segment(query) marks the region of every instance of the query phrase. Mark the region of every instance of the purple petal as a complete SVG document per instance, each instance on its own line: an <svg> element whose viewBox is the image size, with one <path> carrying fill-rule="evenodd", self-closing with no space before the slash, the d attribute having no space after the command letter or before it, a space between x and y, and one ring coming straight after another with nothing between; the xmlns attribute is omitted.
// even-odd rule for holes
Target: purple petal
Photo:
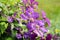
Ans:
<svg viewBox="0 0 60 40"><path fill-rule="evenodd" d="M45 28L43 27L42 27L39 28L45 33L49 31Z"/></svg>
<svg viewBox="0 0 60 40"><path fill-rule="evenodd" d="M17 40L18 39L22 38L22 35L18 33L16 35Z"/></svg>
<svg viewBox="0 0 60 40"><path fill-rule="evenodd" d="M46 18L46 14L42 9L41 13L42 11L42 17L45 18Z"/></svg>
<svg viewBox="0 0 60 40"><path fill-rule="evenodd" d="M35 12L33 14L32 12L32 17L35 19L39 18L39 13Z"/></svg>
<svg viewBox="0 0 60 40"><path fill-rule="evenodd" d="M45 18L46 23L47 21L48 26L50 26L50 20L47 18Z"/></svg>
<svg viewBox="0 0 60 40"><path fill-rule="evenodd" d="M31 17L31 14L27 11L26 10L25 14L27 17Z"/></svg>
<svg viewBox="0 0 60 40"><path fill-rule="evenodd" d="M9 22L13 22L13 18L9 16L7 18L8 23Z"/></svg>
<svg viewBox="0 0 60 40"><path fill-rule="evenodd" d="M35 20L36 23L41 27L45 25L43 20Z"/></svg>
<svg viewBox="0 0 60 40"><path fill-rule="evenodd" d="M33 13L34 11L35 10L31 7L29 7L29 12Z"/></svg>
<svg viewBox="0 0 60 40"><path fill-rule="evenodd" d="M29 32L24 32L24 38L29 38Z"/></svg>
<svg viewBox="0 0 60 40"><path fill-rule="evenodd" d="M23 14L20 15L20 16L23 20L27 20L29 18Z"/></svg>
<svg viewBox="0 0 60 40"><path fill-rule="evenodd" d="M32 29L32 25L29 21L26 26L27 26L28 30L30 31L34 30Z"/></svg>
<svg viewBox="0 0 60 40"><path fill-rule="evenodd" d="M31 5L35 0L30 0Z"/></svg>
<svg viewBox="0 0 60 40"><path fill-rule="evenodd" d="M36 1L35 0L33 4L35 5L38 5L38 2Z"/></svg>
<svg viewBox="0 0 60 40"><path fill-rule="evenodd" d="M39 37L43 37L43 32L42 32L39 30L34 30L34 34L35 32Z"/></svg>

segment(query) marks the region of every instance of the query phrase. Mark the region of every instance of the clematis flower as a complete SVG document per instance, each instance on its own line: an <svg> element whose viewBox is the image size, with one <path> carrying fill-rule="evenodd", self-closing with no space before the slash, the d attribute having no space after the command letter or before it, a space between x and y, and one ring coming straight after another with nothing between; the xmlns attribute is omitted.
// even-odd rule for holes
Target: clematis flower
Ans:
<svg viewBox="0 0 60 40"><path fill-rule="evenodd" d="M50 21L46 16L45 12L42 10L42 16L45 21L48 25L49 27L50 25Z"/></svg>
<svg viewBox="0 0 60 40"><path fill-rule="evenodd" d="M47 29L43 28L45 27L40 27L39 25L34 22L29 22L28 24L27 22L27 27L29 31L34 31L34 33L35 33L39 36L43 37L43 35L46 31L47 33Z"/></svg>
<svg viewBox="0 0 60 40"><path fill-rule="evenodd" d="M20 15L21 19L26 20L27 21L26 26L28 30L29 34L28 32L28 36L30 36L30 40L36 40L35 39L34 35L36 34L37 34L37 36L42 37L45 35L43 34L49 31L45 28L45 23L47 23L50 27L50 22L48 18L47 18L45 13L42 9L42 17L43 19L42 20L38 20L39 16L40 17L38 12L35 12L34 9L35 8L39 7L38 6L38 2L34 0L28 0L26 3L26 0L23 0L24 4L25 4L24 8L23 9L25 8L24 12L22 12L24 13ZM27 35L24 36L27 37ZM28 3L28 6L25 5L27 5ZM30 33L33 32L32 34ZM22 9L22 11L23 11L23 10ZM32 37L32 35L33 35L33 36ZM33 38L34 39L32 39L32 38ZM34 34L34 33L35 33L35 34Z"/></svg>

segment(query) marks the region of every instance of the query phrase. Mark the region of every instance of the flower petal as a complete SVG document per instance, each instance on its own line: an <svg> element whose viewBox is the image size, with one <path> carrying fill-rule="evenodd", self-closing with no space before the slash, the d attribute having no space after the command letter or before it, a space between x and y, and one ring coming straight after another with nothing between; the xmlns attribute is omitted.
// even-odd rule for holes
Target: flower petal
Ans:
<svg viewBox="0 0 60 40"><path fill-rule="evenodd" d="M41 13L42 11L42 17L45 18L46 18L46 14L42 9Z"/></svg>

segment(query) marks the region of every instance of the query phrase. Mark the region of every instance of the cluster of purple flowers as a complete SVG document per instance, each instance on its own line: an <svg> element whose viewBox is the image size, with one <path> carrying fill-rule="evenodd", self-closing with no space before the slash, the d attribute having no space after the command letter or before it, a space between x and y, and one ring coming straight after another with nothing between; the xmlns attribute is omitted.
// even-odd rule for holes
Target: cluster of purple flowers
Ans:
<svg viewBox="0 0 60 40"><path fill-rule="evenodd" d="M21 15L20 14L21 18L22 19L27 21L26 27L27 25L28 31L29 31L33 32L37 34L37 36L43 37L44 36L44 32L45 33L48 31L45 27L45 23L47 23L50 27L50 22L48 18L46 16L44 11L42 9L41 13L42 11L42 20L37 19L40 17L40 14L33 9L37 9L38 5L38 2L34 0L23 0L23 2L25 6L22 6L22 11L23 11Z"/></svg>
<svg viewBox="0 0 60 40"><path fill-rule="evenodd" d="M46 16L45 12L43 10L41 11L42 15L42 19L39 19L40 15L39 13L34 10L38 8L38 2L34 0L22 0L22 3L25 5L20 6L21 8L22 14L20 14L20 20L19 18L15 18L16 14L14 14L11 18L9 15L8 20L8 22L13 22L14 17L17 21L18 20L19 23L21 18L22 20L26 21L26 26L28 30L28 32L24 32L24 34L23 35L26 40L30 39L31 40L36 40L36 37L42 37L43 38L45 33L49 32L48 31L45 26L46 22L47 23L49 27L50 25L50 21ZM15 29L19 31L19 32L18 34L17 32L16 36L18 39L22 38L21 34L22 35L21 33L20 35L20 30L18 30L18 28Z"/></svg>

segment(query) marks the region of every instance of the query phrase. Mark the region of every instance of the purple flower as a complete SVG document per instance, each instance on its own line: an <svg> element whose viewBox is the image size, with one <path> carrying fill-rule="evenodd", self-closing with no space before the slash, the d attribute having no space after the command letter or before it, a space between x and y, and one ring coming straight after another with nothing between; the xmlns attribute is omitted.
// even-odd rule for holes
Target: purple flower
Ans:
<svg viewBox="0 0 60 40"><path fill-rule="evenodd" d="M25 37L26 38L27 38L29 34L30 38L30 40L35 40L35 35L36 33L38 35L36 36L43 37L44 36L44 32L45 34L48 30L45 28L45 24L46 22L49 26L50 24L50 22L48 18L46 18L46 15L44 11L42 9L42 18L45 20L38 20L39 16L39 13L35 12L35 10L33 9L37 8L38 2L34 0L23 0L25 6L21 8L23 9L22 12L23 10L23 14L19 15L22 17L20 18L27 21L26 26L28 30L29 33L27 35L25 34L24 33ZM32 34L30 33L33 32ZM28 4L28 5L27 6L27 4ZM34 33L35 33L35 34L34 34Z"/></svg>
<svg viewBox="0 0 60 40"><path fill-rule="evenodd" d="M45 33L49 31L44 27L40 27L40 29Z"/></svg>
<svg viewBox="0 0 60 40"><path fill-rule="evenodd" d="M30 0L31 5L35 0Z"/></svg>
<svg viewBox="0 0 60 40"><path fill-rule="evenodd" d="M31 16L31 14L27 11L26 10L25 15L30 18Z"/></svg>
<svg viewBox="0 0 60 40"><path fill-rule="evenodd" d="M7 19L8 22L13 22L13 18L10 16L8 16Z"/></svg>
<svg viewBox="0 0 60 40"><path fill-rule="evenodd" d="M26 25L29 31L33 31L32 26L33 25L29 22L28 21L27 25Z"/></svg>
<svg viewBox="0 0 60 40"><path fill-rule="evenodd" d="M43 38L43 33L44 32L40 31L39 26L38 27L36 23L27 23L27 27L29 31L33 31L35 33L39 36L42 36Z"/></svg>
<svg viewBox="0 0 60 40"><path fill-rule="evenodd" d="M34 33L36 33L38 37L43 37L44 35L42 31L38 30L34 30Z"/></svg>
<svg viewBox="0 0 60 40"><path fill-rule="evenodd" d="M34 1L33 5L38 5L38 2L36 1Z"/></svg>
<svg viewBox="0 0 60 40"><path fill-rule="evenodd" d="M29 7L29 10L32 14L34 11L35 10L31 7Z"/></svg>
<svg viewBox="0 0 60 40"><path fill-rule="evenodd" d="M23 20L27 20L29 18L23 14L20 15L20 16Z"/></svg>
<svg viewBox="0 0 60 40"><path fill-rule="evenodd" d="M28 32L24 32L24 36L25 40L28 40L30 33Z"/></svg>
<svg viewBox="0 0 60 40"><path fill-rule="evenodd" d="M45 21L48 25L49 27L50 25L50 20L47 18L44 19Z"/></svg>
<svg viewBox="0 0 60 40"><path fill-rule="evenodd" d="M39 13L35 12L33 14L32 12L32 17L35 19L39 18Z"/></svg>
<svg viewBox="0 0 60 40"><path fill-rule="evenodd" d="M25 14L28 18L32 18L36 19L39 18L39 13L36 12L30 13L27 11L26 10Z"/></svg>
<svg viewBox="0 0 60 40"><path fill-rule="evenodd" d="M42 11L42 17L45 18L46 18L46 14L42 9L41 13Z"/></svg>
<svg viewBox="0 0 60 40"><path fill-rule="evenodd" d="M17 40L18 39L22 38L22 35L18 33L16 35Z"/></svg>
<svg viewBox="0 0 60 40"><path fill-rule="evenodd" d="M36 23L41 27L45 25L44 21L42 20L35 20Z"/></svg>
<svg viewBox="0 0 60 40"><path fill-rule="evenodd" d="M46 39L47 40L51 40L52 38L52 34L47 34Z"/></svg>
<svg viewBox="0 0 60 40"><path fill-rule="evenodd" d="M44 11L42 9L42 16L45 21L48 25L49 27L50 25L50 21L47 17L46 19L46 15Z"/></svg>

